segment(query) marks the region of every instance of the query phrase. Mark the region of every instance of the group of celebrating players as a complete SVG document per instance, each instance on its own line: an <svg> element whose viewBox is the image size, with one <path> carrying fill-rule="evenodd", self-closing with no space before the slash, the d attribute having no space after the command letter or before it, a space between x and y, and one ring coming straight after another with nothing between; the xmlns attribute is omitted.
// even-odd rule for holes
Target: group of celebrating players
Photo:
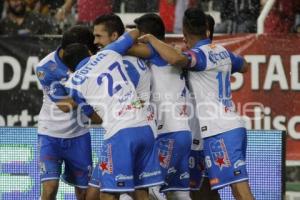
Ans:
<svg viewBox="0 0 300 200"><path fill-rule="evenodd" d="M111 14L99 16L94 22L93 33L85 26L75 26L66 31L63 35L60 47L40 61L36 69L36 74L43 87L44 99L39 117L38 132L42 189L41 200L55 199L59 184L59 179L75 187L76 199L91 199L112 200L119 199L121 194L128 194L132 199L143 200L149 199L149 189L155 187L169 199L179 200L192 199L220 199L217 189L230 185L235 198L239 200L250 200L254 199L249 186L245 159L247 137L243 122L236 112L231 98L230 77L232 73L247 71L247 66L243 58L232 53L220 45L212 43L214 20L198 8L190 8L185 11L183 19L183 30L185 50L178 49L165 43L165 29L161 18L155 14L146 14L134 20L136 28L126 32L123 23L117 15ZM104 130L104 141L99 153L98 163L93 167L91 148L91 137L86 124L89 119L95 124L101 124ZM151 198L163 199L154 193ZM66 166L62 175L62 163Z"/></svg>

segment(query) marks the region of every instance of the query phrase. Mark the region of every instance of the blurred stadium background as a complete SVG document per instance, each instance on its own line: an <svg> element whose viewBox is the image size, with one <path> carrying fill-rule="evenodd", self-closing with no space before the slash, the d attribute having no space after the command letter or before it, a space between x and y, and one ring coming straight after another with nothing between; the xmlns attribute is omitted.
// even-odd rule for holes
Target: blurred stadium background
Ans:
<svg viewBox="0 0 300 200"><path fill-rule="evenodd" d="M8 129L4 127L34 127L37 123L37 118L42 102L42 93L34 74L34 67L43 56L56 49L61 33L70 26L78 23L91 25L96 16L109 12L118 13L127 26L133 26L133 19L147 12L157 12L163 17L168 32L167 41L171 44L182 45L181 24L182 13L187 7L198 6L213 16L216 22L214 40L238 54L244 55L246 59L251 65L251 70L245 75L233 75L232 80L233 97L239 111L245 118L248 130L277 130L284 131L285 138L278 137L280 141L279 148L282 154L278 154L275 144L268 131L259 133L256 140L251 140L252 149L255 156L257 145L262 141L269 145L262 147L269 149L277 159L265 159L266 166L277 165L277 169L270 167L268 173L276 172L278 176L271 177L275 182L258 179L262 174L257 173L258 182L276 187L275 183L283 181L284 185L279 185L280 191L286 191L286 200L300 200L300 61L300 0L294 0L155 0L151 1L129 0L51 0L1 0L0 5L0 113L0 199L29 199L27 194L34 196L38 189L38 173L35 169L36 163L35 129ZM23 16L25 23L18 24L11 15L10 4L23 1L25 8ZM63 192L59 193L58 199L65 199L72 198ZM69 188L64 188L68 194L72 193ZM258 153L252 160L259 159ZM274 195L271 199L278 200Z"/></svg>

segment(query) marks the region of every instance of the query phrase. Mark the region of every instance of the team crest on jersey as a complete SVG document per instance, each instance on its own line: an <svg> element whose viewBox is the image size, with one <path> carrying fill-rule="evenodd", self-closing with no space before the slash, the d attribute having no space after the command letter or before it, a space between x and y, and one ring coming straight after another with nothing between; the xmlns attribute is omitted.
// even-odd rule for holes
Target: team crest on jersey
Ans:
<svg viewBox="0 0 300 200"><path fill-rule="evenodd" d="M212 43L208 46L213 49L217 47L216 46L214 43Z"/></svg>
<svg viewBox="0 0 300 200"><path fill-rule="evenodd" d="M210 143L210 150L212 154L213 158L214 164L220 168L221 171L223 167L227 167L231 166L230 159L229 161L228 153L226 147L226 146L223 139L221 139Z"/></svg>
<svg viewBox="0 0 300 200"><path fill-rule="evenodd" d="M110 144L104 144L101 150L100 159L99 168L101 171L103 176L106 172L107 174L111 174L113 173L113 169L112 152L112 145Z"/></svg>
<svg viewBox="0 0 300 200"><path fill-rule="evenodd" d="M182 105L180 109L180 116L188 116L187 109L187 105Z"/></svg>
<svg viewBox="0 0 300 200"><path fill-rule="evenodd" d="M171 160L171 158L173 151L175 140L171 139L164 139L159 142L159 157L160 165L164 168L168 168Z"/></svg>
<svg viewBox="0 0 300 200"><path fill-rule="evenodd" d="M45 77L45 72L43 71L38 71L37 74L37 76L39 80L43 80Z"/></svg>

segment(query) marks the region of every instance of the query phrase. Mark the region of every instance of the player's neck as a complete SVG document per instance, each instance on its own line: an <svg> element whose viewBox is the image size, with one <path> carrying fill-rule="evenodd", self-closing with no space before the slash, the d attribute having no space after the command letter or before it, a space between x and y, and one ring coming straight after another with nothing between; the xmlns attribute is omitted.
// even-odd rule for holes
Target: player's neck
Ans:
<svg viewBox="0 0 300 200"><path fill-rule="evenodd" d="M64 50L61 48L60 47L58 54L61 60L63 58Z"/></svg>
<svg viewBox="0 0 300 200"><path fill-rule="evenodd" d="M206 36L198 35L193 35L189 37L191 38L190 39L192 46L195 46L199 41L203 40L208 39Z"/></svg>

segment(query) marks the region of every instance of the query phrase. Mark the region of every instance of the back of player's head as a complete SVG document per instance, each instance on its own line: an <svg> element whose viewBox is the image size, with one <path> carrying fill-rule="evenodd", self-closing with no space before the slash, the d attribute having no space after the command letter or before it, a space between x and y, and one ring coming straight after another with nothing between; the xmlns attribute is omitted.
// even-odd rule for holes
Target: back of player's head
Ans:
<svg viewBox="0 0 300 200"><path fill-rule="evenodd" d="M151 13L147 13L140 17L135 19L134 21L140 31L146 34L150 33L151 34L158 38L158 39L163 40L165 39L165 27L163 22L161 18L157 14Z"/></svg>
<svg viewBox="0 0 300 200"><path fill-rule="evenodd" d="M96 53L97 51L97 47L94 43L94 36L92 32L87 26L79 25L75 25L63 33L61 44L62 49L64 49L69 45L73 43L78 43L86 45L86 46L92 53Z"/></svg>
<svg viewBox="0 0 300 200"><path fill-rule="evenodd" d="M206 35L207 25L207 19L206 15L201 9L197 8L189 8L185 11L183 19L183 28L188 34L205 36Z"/></svg>
<svg viewBox="0 0 300 200"><path fill-rule="evenodd" d="M210 40L213 40L213 35L214 31L215 21L213 17L211 15L207 14L206 16L207 24L207 28L209 31L210 32L209 36Z"/></svg>
<svg viewBox="0 0 300 200"><path fill-rule="evenodd" d="M90 56L91 56L91 52L89 50L86 45L79 43L72 43L65 47L64 52L62 58L62 60L67 67L72 71L74 72L77 65L84 59Z"/></svg>
<svg viewBox="0 0 300 200"><path fill-rule="evenodd" d="M106 30L109 34L110 36L113 32L117 32L120 37L123 33L124 33L125 29L124 25L121 19L118 15L112 13L110 14L105 14L98 17L96 19L94 22L94 26L96 26L102 24L105 26Z"/></svg>

